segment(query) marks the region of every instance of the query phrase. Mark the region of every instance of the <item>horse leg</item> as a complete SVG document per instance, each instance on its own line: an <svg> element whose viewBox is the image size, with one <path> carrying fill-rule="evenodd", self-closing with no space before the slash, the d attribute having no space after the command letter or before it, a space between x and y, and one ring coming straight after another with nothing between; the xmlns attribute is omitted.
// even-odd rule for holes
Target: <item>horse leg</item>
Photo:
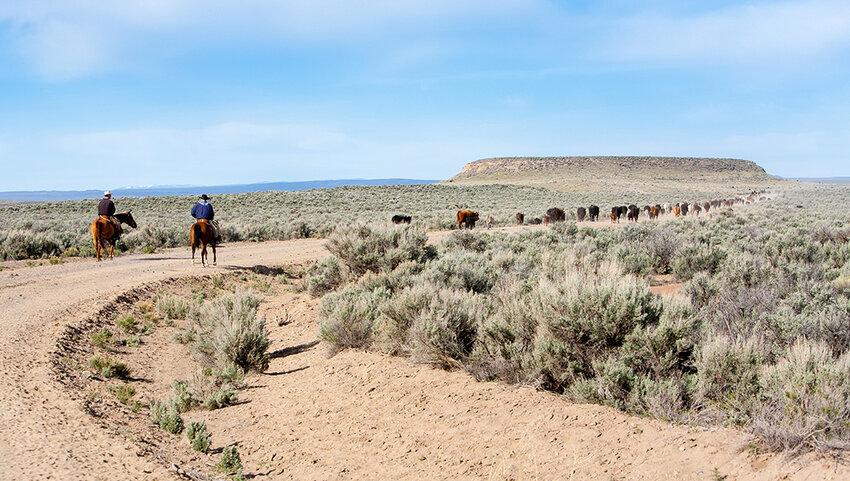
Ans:
<svg viewBox="0 0 850 481"><path fill-rule="evenodd" d="M213 265L217 265L216 252L216 246L214 242L210 245L212 245L213 257Z"/></svg>
<svg viewBox="0 0 850 481"><path fill-rule="evenodd" d="M110 242L109 257L110 260L113 260L113 256L114 250L115 245L114 242Z"/></svg>
<svg viewBox="0 0 850 481"><path fill-rule="evenodd" d="M206 267L205 259L207 256L207 247L205 242L201 241L202 248L201 253L201 257L202 267Z"/></svg>

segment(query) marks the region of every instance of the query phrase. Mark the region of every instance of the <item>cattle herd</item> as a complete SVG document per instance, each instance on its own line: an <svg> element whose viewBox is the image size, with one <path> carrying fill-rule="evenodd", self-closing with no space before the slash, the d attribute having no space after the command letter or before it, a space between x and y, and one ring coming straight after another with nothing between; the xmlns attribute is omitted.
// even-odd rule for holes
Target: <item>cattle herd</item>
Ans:
<svg viewBox="0 0 850 481"><path fill-rule="evenodd" d="M764 199L765 190L754 190L748 196L719 200L714 200L702 202L685 202L646 205L641 208L634 204L611 207L610 219L612 223L619 223L621 218L625 216L627 220L637 222L641 214L652 220L657 219L663 214L672 215L677 218L690 215L698 217L701 213L709 214L720 209L730 209L735 205L753 203ZM548 209L542 218L538 217L530 218L527 224L546 224L566 221L566 211L558 206ZM458 229L467 228L474 228L479 219L479 213L468 210L458 210L456 217L456 224ZM591 222L598 221L600 209L596 204L588 207L577 207L574 217L580 222L587 220ZM394 215L392 219L393 224L411 223L412 216ZM526 223L526 216L522 213L517 213L515 217L516 223L521 225ZM494 226L494 218L487 214L484 221L487 228Z"/></svg>

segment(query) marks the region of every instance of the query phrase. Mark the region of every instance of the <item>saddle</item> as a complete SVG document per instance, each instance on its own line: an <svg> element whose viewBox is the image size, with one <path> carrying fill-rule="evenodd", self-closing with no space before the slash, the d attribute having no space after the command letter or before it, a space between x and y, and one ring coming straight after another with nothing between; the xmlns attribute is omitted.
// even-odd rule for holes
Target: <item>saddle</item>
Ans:
<svg viewBox="0 0 850 481"><path fill-rule="evenodd" d="M114 230L114 234L112 238L116 240L120 238L120 237L123 232L120 221L119 221L114 217L103 215L99 215L100 218L108 221L112 225Z"/></svg>

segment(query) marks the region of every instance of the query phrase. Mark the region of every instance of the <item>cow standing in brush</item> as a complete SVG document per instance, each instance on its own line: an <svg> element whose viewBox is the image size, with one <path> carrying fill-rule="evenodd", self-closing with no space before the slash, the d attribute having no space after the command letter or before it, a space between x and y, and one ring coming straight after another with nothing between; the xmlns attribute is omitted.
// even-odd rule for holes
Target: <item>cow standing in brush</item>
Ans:
<svg viewBox="0 0 850 481"><path fill-rule="evenodd" d="M577 220L580 222L584 221L584 220L586 216L586 209L583 207L578 207L576 212Z"/></svg>
<svg viewBox="0 0 850 481"><path fill-rule="evenodd" d="M524 223L524 214L522 213L517 213L515 217L516 219L516 223L519 225L523 225Z"/></svg>
<svg viewBox="0 0 850 481"><path fill-rule="evenodd" d="M475 227L475 223L479 220L479 216L478 212L474 212L467 210L461 210L457 212L457 228L460 229L464 227L471 229Z"/></svg>
<svg viewBox="0 0 850 481"><path fill-rule="evenodd" d="M494 219L491 215L487 215L485 218L485 225L487 229L493 228L492 227L494 223Z"/></svg>
<svg viewBox="0 0 850 481"><path fill-rule="evenodd" d="M549 222L563 222L567 219L563 209L558 207L552 207L546 211L546 216L549 220Z"/></svg>
<svg viewBox="0 0 850 481"><path fill-rule="evenodd" d="M395 224L410 224L413 217L409 216L399 215L394 215L391 219L392 223Z"/></svg>
<svg viewBox="0 0 850 481"><path fill-rule="evenodd" d="M627 219L629 221L638 222L639 215L640 211L639 209L636 205L632 204L628 206Z"/></svg>
<svg viewBox="0 0 850 481"><path fill-rule="evenodd" d="M589 219L592 223L598 221L599 213L599 207L595 205L590 205L588 209Z"/></svg>
<svg viewBox="0 0 850 481"><path fill-rule="evenodd" d="M650 208L649 217L652 221L658 219L661 209L660 205L656 205Z"/></svg>
<svg viewBox="0 0 850 481"><path fill-rule="evenodd" d="M687 216L689 209L689 204L686 202L684 202L680 204L680 211L682 216Z"/></svg>

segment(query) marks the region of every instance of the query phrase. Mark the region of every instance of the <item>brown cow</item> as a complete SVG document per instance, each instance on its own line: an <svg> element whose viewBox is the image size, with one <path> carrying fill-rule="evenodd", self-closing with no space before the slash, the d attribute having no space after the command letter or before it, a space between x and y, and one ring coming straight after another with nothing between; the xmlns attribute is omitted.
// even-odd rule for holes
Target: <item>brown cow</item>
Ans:
<svg viewBox="0 0 850 481"><path fill-rule="evenodd" d="M618 221L618 215L616 212L612 211L610 215L611 222L614 223Z"/></svg>
<svg viewBox="0 0 850 481"><path fill-rule="evenodd" d="M657 205L650 208L649 217L651 219L658 219L661 210L660 206Z"/></svg>
<svg viewBox="0 0 850 481"><path fill-rule="evenodd" d="M517 224L522 225L524 222L524 214L522 213L517 213L516 216L516 220Z"/></svg>
<svg viewBox="0 0 850 481"><path fill-rule="evenodd" d="M488 214L485 218L485 224L487 229L489 229L493 227L494 221L493 217L489 215Z"/></svg>
<svg viewBox="0 0 850 481"><path fill-rule="evenodd" d="M673 206L673 213L676 218L680 217L681 213L680 208L681 207L677 204Z"/></svg>
<svg viewBox="0 0 850 481"><path fill-rule="evenodd" d="M461 210L457 212L457 228L460 229L464 226L467 228L474 228L475 224L479 219L479 215L478 212L474 212L467 210Z"/></svg>
<svg viewBox="0 0 850 481"><path fill-rule="evenodd" d="M566 218L565 213L563 209L558 207L554 207L547 210L546 214L549 218L549 222L564 222Z"/></svg>

